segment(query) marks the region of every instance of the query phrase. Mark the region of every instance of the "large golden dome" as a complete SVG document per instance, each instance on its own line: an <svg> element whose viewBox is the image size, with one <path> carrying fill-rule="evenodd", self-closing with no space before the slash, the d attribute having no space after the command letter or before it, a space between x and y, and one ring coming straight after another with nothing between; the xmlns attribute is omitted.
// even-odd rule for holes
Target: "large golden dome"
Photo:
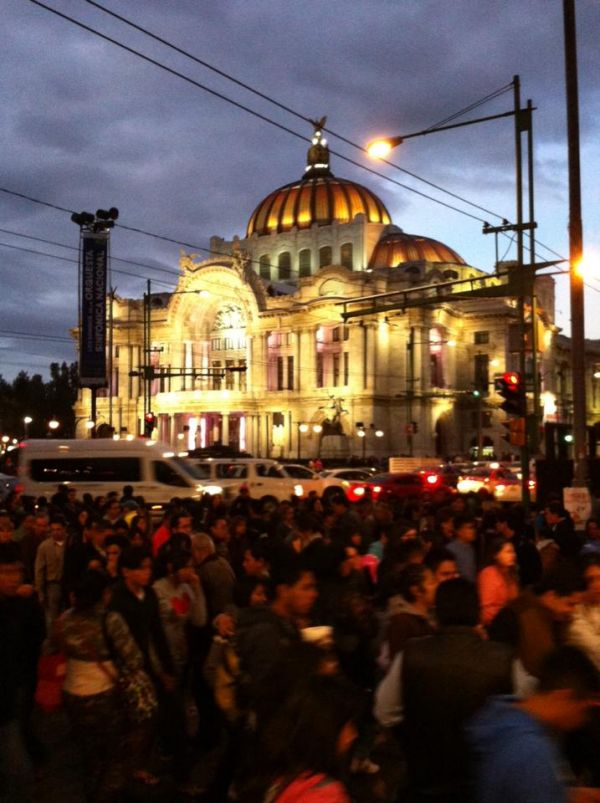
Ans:
<svg viewBox="0 0 600 803"><path fill-rule="evenodd" d="M456 252L448 246L438 241L427 237L396 231L383 236L379 241L372 254L369 264L369 269L388 267L393 267L410 262L425 261L432 263L447 263L459 265L466 265L465 260Z"/></svg>
<svg viewBox="0 0 600 803"><path fill-rule="evenodd" d="M274 190L255 208L247 227L247 236L286 232L293 228L306 229L315 224L322 226L335 222L350 223L358 213L364 215L367 222L387 224L391 222L390 215L382 202L368 189L354 182L334 177L329 169L328 149L320 130L316 129L308 154L306 171L302 179Z"/></svg>

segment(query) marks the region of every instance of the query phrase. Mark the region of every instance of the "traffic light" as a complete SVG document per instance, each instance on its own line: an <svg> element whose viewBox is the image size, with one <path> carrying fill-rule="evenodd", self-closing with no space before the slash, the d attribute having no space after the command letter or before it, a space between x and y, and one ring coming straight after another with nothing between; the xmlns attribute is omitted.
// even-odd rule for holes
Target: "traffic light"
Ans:
<svg viewBox="0 0 600 803"><path fill-rule="evenodd" d="M504 400L499 408L508 414L521 417L526 416L527 410L525 388L521 374L517 372L506 372L495 378L495 390Z"/></svg>
<svg viewBox="0 0 600 803"><path fill-rule="evenodd" d="M525 445L526 441L526 420L523 416L518 418L513 418L503 422L502 421L502 426L508 431L503 435L503 439L507 441L511 445L521 447Z"/></svg>
<svg viewBox="0 0 600 803"><path fill-rule="evenodd" d="M156 415L152 412L147 412L144 417L144 435L149 438L151 438L154 429L156 425Z"/></svg>

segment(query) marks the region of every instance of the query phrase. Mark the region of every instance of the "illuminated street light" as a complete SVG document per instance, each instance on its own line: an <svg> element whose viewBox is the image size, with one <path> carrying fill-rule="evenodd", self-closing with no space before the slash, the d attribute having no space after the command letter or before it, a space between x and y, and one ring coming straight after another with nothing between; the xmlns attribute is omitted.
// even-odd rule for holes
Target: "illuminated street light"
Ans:
<svg viewBox="0 0 600 803"><path fill-rule="evenodd" d="M370 157L377 159L386 159L392 150L403 142L405 138L397 136L399 137L392 137L375 140L369 143L366 149Z"/></svg>
<svg viewBox="0 0 600 803"><path fill-rule="evenodd" d="M23 418L24 430L24 437L25 441L28 437L29 433L29 427L32 422L33 422L33 418L28 415Z"/></svg>
<svg viewBox="0 0 600 803"><path fill-rule="evenodd" d="M315 424L312 428L314 433L318 434L322 432L323 427L319 424Z"/></svg>
<svg viewBox="0 0 600 803"><path fill-rule="evenodd" d="M301 433L305 433L308 432L309 428L309 425L305 423L300 423L299 426L299 430Z"/></svg>
<svg viewBox="0 0 600 803"><path fill-rule="evenodd" d="M51 434L54 434L60 426L60 422L56 419L51 419L48 423L48 429L50 430Z"/></svg>
<svg viewBox="0 0 600 803"><path fill-rule="evenodd" d="M384 434L383 430L379 429L378 429L376 430L375 431L375 437L376 437L380 438L384 436Z"/></svg>

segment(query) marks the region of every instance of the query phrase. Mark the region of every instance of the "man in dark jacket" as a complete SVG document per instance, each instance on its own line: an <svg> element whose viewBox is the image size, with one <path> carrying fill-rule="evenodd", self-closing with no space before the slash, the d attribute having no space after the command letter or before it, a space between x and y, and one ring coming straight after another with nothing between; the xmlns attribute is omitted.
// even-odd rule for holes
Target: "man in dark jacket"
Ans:
<svg viewBox="0 0 600 803"><path fill-rule="evenodd" d="M300 642L300 624L309 616L317 597L317 588L313 573L305 570L297 556L290 556L285 564L273 567L272 580L275 595L270 607L252 609L248 608L240 616L236 636L236 647L240 661L240 668L245 678L250 707L256 715L258 725L262 726L282 702L282 696L289 694L290 690L285 678L291 648Z"/></svg>
<svg viewBox="0 0 600 803"><path fill-rule="evenodd" d="M120 557L119 565L123 578L114 588L110 604L111 609L121 614L127 625L143 656L146 670L165 690L170 691L174 688L174 667L161 621L158 599L154 591L149 585L152 577L152 562L146 551L141 547L129 547Z"/></svg>
<svg viewBox="0 0 600 803"><path fill-rule="evenodd" d="M403 652L399 654L378 690L375 713L382 725L398 725L406 754L410 786L415 803L468 803L471 799L468 751L463 733L465 723L482 707L491 694L507 694L512 690L511 673L511 650L504 645L483 641L477 630L479 619L479 602L475 586L461 577L440 584L436 596L436 615L441 630L437 634L407 641Z"/></svg>
<svg viewBox="0 0 600 803"><path fill-rule="evenodd" d="M30 800L33 778L31 759L26 746L26 741L29 735L29 717L33 703L38 658L45 633L44 616L35 594L29 593L31 589L22 586L23 572L17 545L12 543L2 543L0 547L0 641L2 652L0 668L0 775L2 786L3 800L18 802Z"/></svg>

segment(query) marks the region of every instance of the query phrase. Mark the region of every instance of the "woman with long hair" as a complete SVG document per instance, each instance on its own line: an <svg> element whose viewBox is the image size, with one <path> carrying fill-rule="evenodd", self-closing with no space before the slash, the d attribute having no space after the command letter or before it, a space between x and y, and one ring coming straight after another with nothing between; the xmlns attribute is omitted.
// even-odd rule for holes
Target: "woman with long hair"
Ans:
<svg viewBox="0 0 600 803"><path fill-rule="evenodd" d="M63 688L65 705L77 742L82 748L85 772L87 800L102 803L118 799L132 768L129 764L130 756L125 746L129 728L124 716L117 683L118 671L113 659L117 655L121 666L137 672L143 668L143 658L124 620L119 614L106 609L110 593L108 575L95 570L87 570L73 590L73 607L65 612L55 623L55 638L65 653L67 661L66 675Z"/></svg>
<svg viewBox="0 0 600 803"><path fill-rule="evenodd" d="M240 790L245 803L351 803L341 778L347 763L349 753L357 735L356 721L360 713L360 702L355 688L341 678L327 675L317 675L310 678L293 692L287 701L266 727L259 748L259 759L247 788Z"/></svg>
<svg viewBox="0 0 600 803"><path fill-rule="evenodd" d="M511 541L504 538L495 538L491 544L489 565L479 573L477 581L480 599L481 621L484 626L489 626L501 609L518 596L519 590L516 552Z"/></svg>

